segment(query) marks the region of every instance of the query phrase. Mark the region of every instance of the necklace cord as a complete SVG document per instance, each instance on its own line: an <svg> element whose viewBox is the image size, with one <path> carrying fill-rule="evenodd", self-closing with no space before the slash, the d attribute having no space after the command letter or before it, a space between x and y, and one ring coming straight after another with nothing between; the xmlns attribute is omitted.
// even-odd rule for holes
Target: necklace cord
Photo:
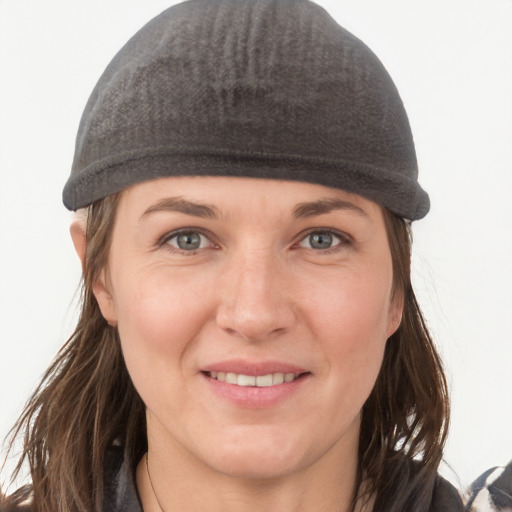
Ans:
<svg viewBox="0 0 512 512"><path fill-rule="evenodd" d="M162 512L166 512L161 504L157 494L154 487L151 476L149 468L149 452L146 452L145 459L147 473L152 491L154 496L161 511Z"/></svg>
<svg viewBox="0 0 512 512"><path fill-rule="evenodd" d="M149 466L149 452L146 452L145 457L145 461L147 473L151 488L154 496L159 507L161 511L162 512L166 512L161 504L157 494L154 487L151 476ZM357 507L358 498L357 497L352 506L351 512L355 512Z"/></svg>

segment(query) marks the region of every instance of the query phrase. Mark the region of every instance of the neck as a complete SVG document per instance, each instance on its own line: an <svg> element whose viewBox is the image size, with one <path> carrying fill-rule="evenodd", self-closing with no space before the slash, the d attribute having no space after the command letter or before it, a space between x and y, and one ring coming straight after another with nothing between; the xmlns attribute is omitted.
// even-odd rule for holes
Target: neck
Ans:
<svg viewBox="0 0 512 512"><path fill-rule="evenodd" d="M250 477L238 475L228 475L197 461L193 456L171 443L164 445L149 435L149 464L147 468L145 457L141 459L137 471L137 485L145 512L197 512L207 510L211 512L290 512L310 512L315 509L327 512L352 512L357 485L357 443L341 443L328 451L322 459L286 474L260 477Z"/></svg>
<svg viewBox="0 0 512 512"><path fill-rule="evenodd" d="M325 512L362 512L362 508L353 508L354 488L339 481L336 489L327 482L316 482L305 477L292 481L237 481L231 480L227 486L225 481L222 486L212 485L198 491L197 486L167 485L158 474L155 478L156 482L152 485L147 472L144 459L142 459L137 470L137 482L144 512L197 512L207 510L211 512L260 512L264 510L270 512L310 512L315 509Z"/></svg>

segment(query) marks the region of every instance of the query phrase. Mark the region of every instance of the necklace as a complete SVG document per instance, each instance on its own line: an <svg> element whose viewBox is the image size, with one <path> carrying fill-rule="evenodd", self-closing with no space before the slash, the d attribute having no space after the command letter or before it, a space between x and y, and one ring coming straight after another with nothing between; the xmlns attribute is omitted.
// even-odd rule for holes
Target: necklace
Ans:
<svg viewBox="0 0 512 512"><path fill-rule="evenodd" d="M150 453L146 452L145 459L147 473L152 491L159 507L161 511L161 512L165 512L164 508L163 507L160 502L160 501L156 492L152 481L150 472L149 467L149 454ZM355 503L353 507L352 512L354 512L358 510L357 503Z"/></svg>
<svg viewBox="0 0 512 512"><path fill-rule="evenodd" d="M154 487L151 477L149 467L149 454L150 453L146 452L145 460L146 464L146 468L149 480L154 496L161 511L162 512L166 512L161 504Z"/></svg>

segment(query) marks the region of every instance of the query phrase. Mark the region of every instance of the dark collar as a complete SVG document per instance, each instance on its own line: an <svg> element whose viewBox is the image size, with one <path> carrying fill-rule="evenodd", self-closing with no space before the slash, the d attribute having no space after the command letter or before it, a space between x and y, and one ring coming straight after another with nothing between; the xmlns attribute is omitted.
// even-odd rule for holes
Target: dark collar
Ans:
<svg viewBox="0 0 512 512"><path fill-rule="evenodd" d="M114 446L109 449L107 455L105 469L104 496L104 507L103 512L143 512L142 506L138 494L136 487L134 469L130 467L124 460L123 453L123 448L119 446Z"/></svg>

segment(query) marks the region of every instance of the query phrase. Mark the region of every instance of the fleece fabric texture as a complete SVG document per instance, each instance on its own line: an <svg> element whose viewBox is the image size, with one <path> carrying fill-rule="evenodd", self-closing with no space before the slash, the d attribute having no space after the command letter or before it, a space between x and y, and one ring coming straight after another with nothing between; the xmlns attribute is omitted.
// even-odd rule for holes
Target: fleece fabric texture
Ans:
<svg viewBox="0 0 512 512"><path fill-rule="evenodd" d="M139 182L169 176L232 176L309 182L342 189L364 196L411 220L423 217L429 210L429 197L417 182L418 170L413 140L406 112L395 85L379 60L367 46L335 22L324 9L307 0L191 0L169 8L147 24L120 50L102 75L89 100L80 123L72 172L63 192L65 207L75 210Z"/></svg>

